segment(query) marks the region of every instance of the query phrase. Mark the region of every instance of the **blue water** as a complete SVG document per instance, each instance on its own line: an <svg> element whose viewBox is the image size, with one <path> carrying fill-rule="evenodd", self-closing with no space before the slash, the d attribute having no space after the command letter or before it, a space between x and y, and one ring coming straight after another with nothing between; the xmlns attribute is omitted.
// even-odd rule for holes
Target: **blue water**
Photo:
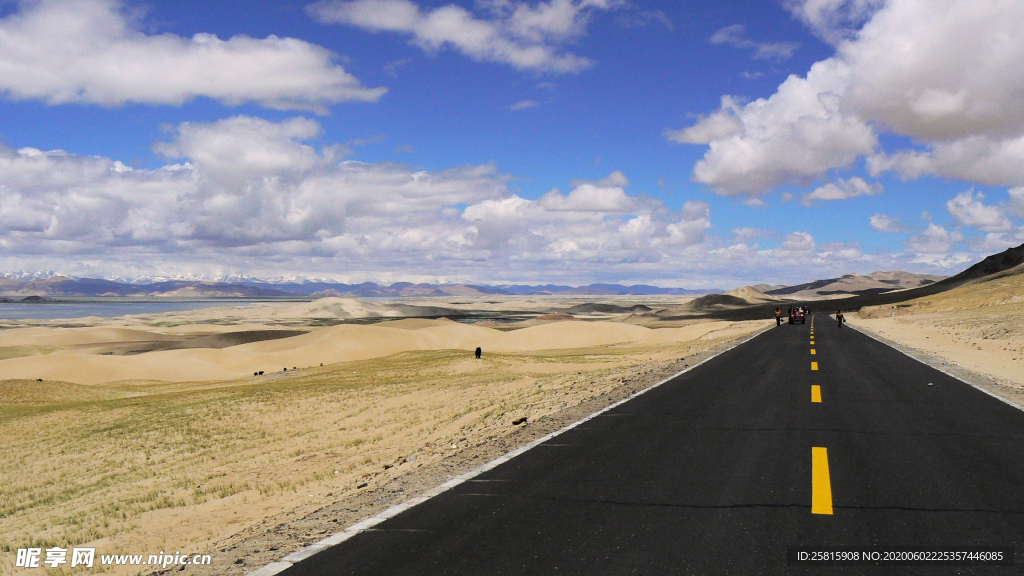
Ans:
<svg viewBox="0 0 1024 576"><path fill-rule="evenodd" d="M50 319L79 318L92 316L105 317L114 317L137 314L152 314L193 310L213 307L236 306L243 306L253 301L200 301L98 301L31 303L0 303L0 319Z"/></svg>

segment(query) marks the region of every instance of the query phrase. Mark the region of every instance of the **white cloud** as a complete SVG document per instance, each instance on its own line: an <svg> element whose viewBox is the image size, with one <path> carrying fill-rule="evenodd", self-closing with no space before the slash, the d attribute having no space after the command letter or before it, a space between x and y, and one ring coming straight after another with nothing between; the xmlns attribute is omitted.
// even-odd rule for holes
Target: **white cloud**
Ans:
<svg viewBox="0 0 1024 576"><path fill-rule="evenodd" d="M695 201L687 201L682 208L682 216L680 220L671 224L667 228L670 235L669 243L674 245L693 246L703 242L705 232L712 227L710 220L710 208L707 203Z"/></svg>
<svg viewBox="0 0 1024 576"><path fill-rule="evenodd" d="M203 170L204 175L224 185L247 184L250 179L274 175L284 172L304 172L331 159L304 142L319 135L321 129L317 122L303 118L294 118L278 123L246 116L238 116L212 123L183 123L177 127L174 142L155 144L155 151L172 158L185 158ZM334 149L326 149L323 153L333 157Z"/></svg>
<svg viewBox="0 0 1024 576"><path fill-rule="evenodd" d="M1007 209L1011 213L1020 218L1024 218L1024 187L1017 187L1008 190L1009 202Z"/></svg>
<svg viewBox="0 0 1024 576"><path fill-rule="evenodd" d="M817 257L822 259L852 261L863 259L865 255L856 242L848 243L829 243L823 246L819 247Z"/></svg>
<svg viewBox="0 0 1024 576"><path fill-rule="evenodd" d="M830 43L837 44L844 40L851 38L865 21L878 9L884 5L884 0L783 0L783 5L795 16L804 22L820 37Z"/></svg>
<svg viewBox="0 0 1024 576"><path fill-rule="evenodd" d="M754 50L753 59L780 61L789 59L799 47L799 42L757 42L746 37L746 27L740 23L717 30L708 41L713 44L725 44L737 48Z"/></svg>
<svg viewBox="0 0 1024 576"><path fill-rule="evenodd" d="M971 243L971 249L977 252L990 254L1004 251L1009 248L1018 246L1024 243L1024 227L1019 227L1010 232L994 232L986 234L984 237Z"/></svg>
<svg viewBox="0 0 1024 576"><path fill-rule="evenodd" d="M542 196L538 202L546 209L552 211L597 212L626 212L634 208L635 200L627 195L622 187L603 186L599 184L584 183L576 187L566 196L555 189Z"/></svg>
<svg viewBox="0 0 1024 576"><path fill-rule="evenodd" d="M417 171L398 164L345 161L343 147L315 145L322 128L314 121L300 117L278 122L240 116L206 124L182 123L155 149L178 162L156 169L133 169L112 159L30 149L0 151L0 262L58 262L52 268L80 267L90 261L105 274L131 268L185 269L194 272L231 267L253 274L269 268L273 273L347 271L380 278L389 274L462 276L480 281L583 278L600 279L625 272L676 278L680 267L711 267L704 257L711 225L709 205L688 200L677 212L648 197L627 195L628 177L617 171L597 181L577 181L566 195L554 190L533 201L510 192L506 177L489 166L466 166L443 171ZM581 265L566 267L567 260Z"/></svg>
<svg viewBox="0 0 1024 576"><path fill-rule="evenodd" d="M906 249L910 252L916 254L919 261L931 261L940 260L948 256L955 244L963 240L963 235L958 231L952 231L933 223L929 223L928 227L920 234L909 238L906 242Z"/></svg>
<svg viewBox="0 0 1024 576"><path fill-rule="evenodd" d="M117 106L129 103L180 105L196 97L207 97L231 106L249 102L272 108L323 111L328 104L347 101L376 101L386 92L386 88L368 88L333 61L333 55L325 48L297 39L272 36L262 39L239 35L223 41L212 34L198 34L188 39L168 33L152 36L141 31L138 22L127 16L117 0L41 0L19 3L18 10L0 20L0 91L14 100L38 100L51 104L78 103Z"/></svg>
<svg viewBox="0 0 1024 576"><path fill-rule="evenodd" d="M999 140L984 136L971 136L953 141L930 143L926 151L907 150L891 154L880 153L867 158L868 172L875 176L886 171L894 171L907 181L927 175L933 175L989 185L1002 186L1015 186L1024 183L1024 136Z"/></svg>
<svg viewBox="0 0 1024 576"><path fill-rule="evenodd" d="M510 106L510 110L515 111L538 107L540 103L534 100L521 100Z"/></svg>
<svg viewBox="0 0 1024 576"><path fill-rule="evenodd" d="M1020 33L1024 20L1024 3L998 0L894 0L876 12L860 31L856 39L840 45L837 56L851 68L851 83L844 102L846 108L883 125L898 133L935 141L956 139L982 135L998 138L1021 135L1024 124L1024 37Z"/></svg>
<svg viewBox="0 0 1024 576"><path fill-rule="evenodd" d="M721 109L688 128L668 133L669 138L679 142L708 144L710 148L694 168L693 180L712 186L721 196L760 195L783 183L808 182L831 169L851 165L858 156L872 152L878 144L875 133L865 122L839 112L839 103L846 85L847 69L836 61L825 61L814 64L806 78L791 75L770 98L756 100L740 107L735 98L723 98Z"/></svg>
<svg viewBox="0 0 1024 576"><path fill-rule="evenodd" d="M403 33L412 36L412 43L431 53L449 46L477 61L503 62L521 70L534 70L561 73L578 72L593 65L589 59L564 51L563 46L585 34L590 17L595 11L609 10L624 6L622 0L552 0L533 5L511 0L483 0L477 4L482 14L475 14L458 5L452 4L425 10L411 0L324 0L307 7L311 14L323 23L347 24L375 32Z"/></svg>
<svg viewBox="0 0 1024 576"><path fill-rule="evenodd" d="M735 235L734 241L737 243L748 243L753 240L767 238L771 238L777 235L776 231L768 229L749 227L732 229L731 233Z"/></svg>
<svg viewBox="0 0 1024 576"><path fill-rule="evenodd" d="M908 231L910 228L902 224L899 218L884 214L879 213L870 217L870 227L876 231L886 233L899 233Z"/></svg>
<svg viewBox="0 0 1024 576"><path fill-rule="evenodd" d="M787 235L781 245L782 251L789 254L796 253L808 253L813 252L816 248L816 243L812 235L806 232L797 231Z"/></svg>
<svg viewBox="0 0 1024 576"><path fill-rule="evenodd" d="M716 140L724 139L739 134L743 131L744 125L738 117L742 104L738 99L731 96L722 96L720 110L707 116L702 117L693 126L676 130L666 130L665 134L667 138L678 143L693 144L708 144Z"/></svg>
<svg viewBox="0 0 1024 576"><path fill-rule="evenodd" d="M755 100L739 107L734 99L686 130L666 131L669 138L679 142L708 144L706 156L694 166L694 178L724 195L757 195L783 183L812 181L831 169L849 167L859 156L867 156L871 175L893 169L906 179L934 175L993 185L1024 186L1024 34L1024 3L999 0L889 0L791 0L785 5L820 35L836 44L836 55L813 65L804 77L790 76L770 98ZM876 132L889 132L913 138L921 148L877 153Z"/></svg>
<svg viewBox="0 0 1024 576"><path fill-rule="evenodd" d="M840 178L834 183L824 185L805 195L801 201L804 205L811 206L814 201L831 200L840 200L865 195L877 195L883 191L883 186L879 183L870 184L858 177L854 177L845 180Z"/></svg>
<svg viewBox="0 0 1024 576"><path fill-rule="evenodd" d="M985 232L1009 232L1013 227L1010 221L999 207L983 204L984 195L969 190L961 193L946 203L947 210L960 225L973 227Z"/></svg>

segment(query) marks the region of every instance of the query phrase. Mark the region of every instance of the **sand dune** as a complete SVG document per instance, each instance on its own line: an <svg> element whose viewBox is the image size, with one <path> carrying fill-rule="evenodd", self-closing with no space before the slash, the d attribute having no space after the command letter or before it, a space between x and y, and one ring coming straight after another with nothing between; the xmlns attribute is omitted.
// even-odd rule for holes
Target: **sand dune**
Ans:
<svg viewBox="0 0 1024 576"><path fill-rule="evenodd" d="M129 356L103 355L80 350L64 349L52 353L0 360L0 371L4 378L58 380L81 384L93 384L130 380L168 381L172 382L221 380L251 377L255 371L274 372L291 369L382 357L406 351L456 349L470 351L479 345L487 353L507 353L580 348L630 343L653 344L696 339L731 326L726 322L714 322L679 328L652 329L623 323L570 321L549 323L511 331L505 331L442 320L402 320L376 325L341 325L317 329L299 336L251 343L219 349L201 348L158 351ZM162 335L140 331L103 328L82 330L71 334L54 334L50 341L35 333L22 335L22 339L52 345L55 339L69 346L104 341L119 335L137 340L156 339Z"/></svg>
<svg viewBox="0 0 1024 576"><path fill-rule="evenodd" d="M45 346L54 347L79 346L109 343L139 342L146 341L173 341L179 337L143 330L102 326L98 327L56 329L45 327L17 328L3 331L3 342L5 346Z"/></svg>
<svg viewBox="0 0 1024 576"><path fill-rule="evenodd" d="M752 286L745 286L724 293L725 295L739 297L751 303L779 302L779 299L768 295L762 291Z"/></svg>

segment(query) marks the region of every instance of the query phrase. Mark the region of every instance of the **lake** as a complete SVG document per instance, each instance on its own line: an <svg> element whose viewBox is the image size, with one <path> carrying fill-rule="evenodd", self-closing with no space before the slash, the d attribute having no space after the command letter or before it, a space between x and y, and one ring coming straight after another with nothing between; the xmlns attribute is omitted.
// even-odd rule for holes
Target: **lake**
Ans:
<svg viewBox="0 0 1024 576"><path fill-rule="evenodd" d="M185 311L215 307L244 306L255 302L251 300L220 300L214 301L206 300L184 301L87 301L28 303L0 303L0 319L50 319L79 318L92 316L103 317L113 317L140 314L154 314Z"/></svg>

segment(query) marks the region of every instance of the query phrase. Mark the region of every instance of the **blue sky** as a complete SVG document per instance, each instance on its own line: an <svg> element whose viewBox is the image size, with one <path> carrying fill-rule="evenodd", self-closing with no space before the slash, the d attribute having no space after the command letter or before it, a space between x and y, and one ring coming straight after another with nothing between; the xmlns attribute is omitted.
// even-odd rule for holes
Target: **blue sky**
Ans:
<svg viewBox="0 0 1024 576"><path fill-rule="evenodd" d="M606 0L419 2L400 0L226 3L71 1L5 2L0 13L0 265L6 271L49 269L89 276L304 276L354 281L641 282L690 287L728 287L757 282L792 282L847 272L898 269L951 274L984 255L1024 242L1024 50L1022 9L1006 3L851 0L707 3Z"/></svg>

